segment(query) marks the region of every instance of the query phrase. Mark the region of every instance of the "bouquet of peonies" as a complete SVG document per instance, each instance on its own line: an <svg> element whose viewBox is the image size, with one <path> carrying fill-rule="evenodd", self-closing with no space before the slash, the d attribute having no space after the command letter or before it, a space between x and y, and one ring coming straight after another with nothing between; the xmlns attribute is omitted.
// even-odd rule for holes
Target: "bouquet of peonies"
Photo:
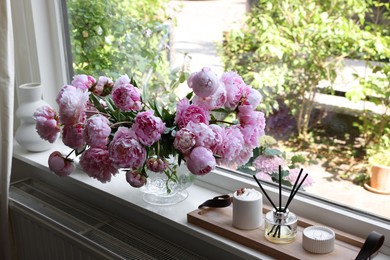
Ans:
<svg viewBox="0 0 390 260"><path fill-rule="evenodd" d="M171 180L175 180L175 169L169 159L174 157L178 165L184 160L191 174L204 175L214 169L217 164L235 168L248 162L253 153L253 149L259 146L260 137L264 135L265 121L264 114L256 109L262 99L260 93L244 83L243 79L236 72L226 72L219 78L210 68L204 68L200 71L191 74L187 81L192 92L177 102L175 113L171 112L156 101L152 102L142 98L137 83L126 75L120 77L114 82L109 78L102 76L97 79L86 75L75 75L71 85L66 85L59 91L56 101L59 107L58 114L53 108L46 106L39 108L34 115L37 131L41 138L53 143L61 133L63 143L73 150L66 156L57 150L50 155L48 162L50 170L61 176L68 176L75 168L70 156L73 152L79 159L79 165L86 174L104 183L110 181L112 175L117 174L119 170L125 171L128 183L134 187L142 187L147 181L147 170L155 172L164 172ZM220 118L216 115L221 113L226 116Z"/></svg>

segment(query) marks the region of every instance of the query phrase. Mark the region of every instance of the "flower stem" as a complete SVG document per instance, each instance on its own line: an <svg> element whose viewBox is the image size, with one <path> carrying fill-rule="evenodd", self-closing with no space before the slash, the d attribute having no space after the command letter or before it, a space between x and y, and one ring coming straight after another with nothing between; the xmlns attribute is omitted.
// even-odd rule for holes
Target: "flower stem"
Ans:
<svg viewBox="0 0 390 260"><path fill-rule="evenodd" d="M130 121L124 121L122 122L118 122L111 125L109 126L112 128L114 128L120 125L128 124L132 124L132 122Z"/></svg>
<svg viewBox="0 0 390 260"><path fill-rule="evenodd" d="M68 158L73 152L75 152L75 149L74 149L65 157L65 159L69 159Z"/></svg>
<svg viewBox="0 0 390 260"><path fill-rule="evenodd" d="M230 125L235 125L235 123L230 122L222 120L211 120L210 123L224 123Z"/></svg>

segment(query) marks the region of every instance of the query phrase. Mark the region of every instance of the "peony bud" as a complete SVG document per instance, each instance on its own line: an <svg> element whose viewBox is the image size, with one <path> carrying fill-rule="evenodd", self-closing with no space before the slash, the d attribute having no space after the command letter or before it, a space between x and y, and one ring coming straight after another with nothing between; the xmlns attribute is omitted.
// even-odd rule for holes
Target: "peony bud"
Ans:
<svg viewBox="0 0 390 260"><path fill-rule="evenodd" d="M214 94L219 87L220 86L220 82L216 74L212 72L211 68L204 67L200 72L196 72L192 74L191 75L187 81L189 87L193 89L194 93L198 96L203 98L208 97Z"/></svg>
<svg viewBox="0 0 390 260"><path fill-rule="evenodd" d="M146 165L148 169L154 172L161 172L165 171L168 167L168 163L166 159L161 157L152 157L148 159L147 160Z"/></svg>
<svg viewBox="0 0 390 260"><path fill-rule="evenodd" d="M187 159L187 167L190 171L192 173L196 175L204 175L208 173L212 170L215 169L216 163L216 161L211 151L208 149L204 147L195 147L190 154Z"/></svg>
<svg viewBox="0 0 390 260"><path fill-rule="evenodd" d="M58 151L54 151L49 157L48 161L49 169L59 176L67 176L71 174L75 168L72 160L63 157L61 153Z"/></svg>
<svg viewBox="0 0 390 260"><path fill-rule="evenodd" d="M145 176L141 175L138 171L139 170L132 169L126 172L126 181L133 187L138 188L144 186L146 182L146 180Z"/></svg>

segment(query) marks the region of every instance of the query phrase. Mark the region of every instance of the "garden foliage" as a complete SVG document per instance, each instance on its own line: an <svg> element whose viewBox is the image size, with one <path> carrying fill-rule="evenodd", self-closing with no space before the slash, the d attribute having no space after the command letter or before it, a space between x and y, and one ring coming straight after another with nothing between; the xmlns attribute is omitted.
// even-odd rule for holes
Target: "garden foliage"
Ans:
<svg viewBox="0 0 390 260"><path fill-rule="evenodd" d="M314 103L320 84L326 82L326 87L331 89L332 84L336 77L336 71L342 64L344 57L367 60L386 60L390 54L390 41L383 31L376 26L374 18L369 23L365 20L371 13L373 5L372 1L356 0L345 1L339 0L316 1L310 0L260 0L257 6L249 13L240 29L227 32L221 51L226 70L234 70L241 74L249 84L260 90L265 100L263 109L268 113L272 113L274 109L278 109L278 100L282 100L287 106L290 112L295 118L299 138L307 141L309 137L310 117L314 107Z"/></svg>
<svg viewBox="0 0 390 260"><path fill-rule="evenodd" d="M144 0L140 1L122 0L97 0L93 1L73 0L68 0L67 4L70 30L70 36L74 74L105 75L116 78L120 75L127 74L136 78L143 84L149 84L149 88L154 90L158 87L164 87L169 78L169 41L170 25L166 23L169 19L167 12L168 0ZM153 94L158 91L149 91Z"/></svg>

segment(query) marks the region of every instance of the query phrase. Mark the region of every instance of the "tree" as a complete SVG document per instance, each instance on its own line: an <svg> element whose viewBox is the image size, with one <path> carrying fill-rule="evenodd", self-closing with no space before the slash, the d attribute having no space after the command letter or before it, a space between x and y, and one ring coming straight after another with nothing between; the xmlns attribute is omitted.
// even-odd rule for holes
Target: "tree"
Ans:
<svg viewBox="0 0 390 260"><path fill-rule="evenodd" d="M290 110L296 121L299 138L304 141L309 141L309 124L319 83L325 81L330 83L329 89L336 77L336 70L345 57L367 59L389 57L389 45L386 38L363 29L364 20L370 6L363 0L344 1L338 0L317 1L305 0L268 1L260 0L256 8L251 11L240 30L227 33L225 42L222 51L226 69L237 70L250 85L259 89L264 96L263 109L269 114L277 105L277 99L283 100Z"/></svg>

